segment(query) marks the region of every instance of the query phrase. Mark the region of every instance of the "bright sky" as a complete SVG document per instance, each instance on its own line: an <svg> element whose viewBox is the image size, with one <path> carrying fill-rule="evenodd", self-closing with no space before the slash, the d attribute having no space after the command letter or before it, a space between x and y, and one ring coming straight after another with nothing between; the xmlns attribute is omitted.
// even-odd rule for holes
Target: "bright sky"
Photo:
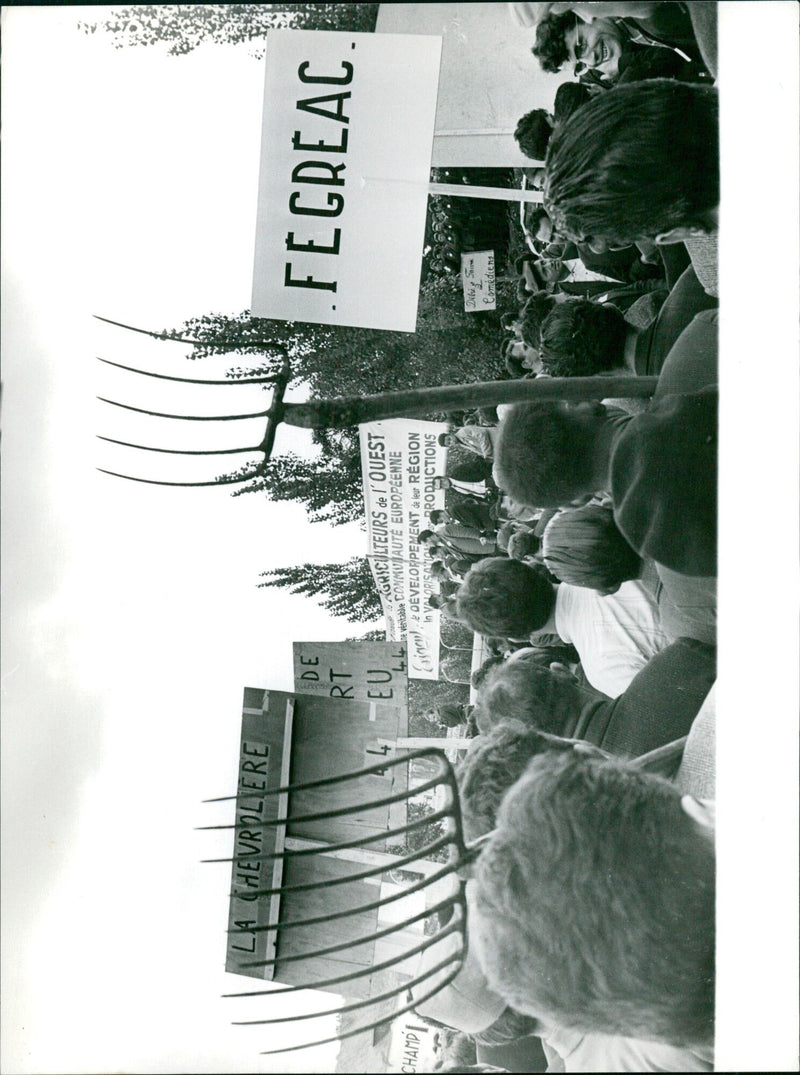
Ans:
<svg viewBox="0 0 800 1075"><path fill-rule="evenodd" d="M242 686L292 689L291 640L344 638L367 628L330 618L315 602L256 587L259 571L286 564L343 559L366 550L359 527L309 526L302 507L215 489L164 490L96 474L96 464L150 476L212 477L244 459L174 461L101 444L94 433L164 445L258 444L263 420L213 431L130 416L95 401L97 394L159 409L213 413L264 410L267 398L258 388L212 389L171 386L101 367L95 356L191 376L220 377L225 363L188 366L180 345L149 340L91 321L92 312L157 330L208 310L236 312L249 306L264 66L241 48L205 48L176 61L153 49L114 51L106 39L77 33L77 19L100 16L98 9L16 8L4 11L4 483L4 630L3 656L5 869L4 907L16 953L5 961L4 1071L214 1071L309 1070L313 1053L259 1059L276 1032L231 1027L246 1001L220 1001L220 993L248 985L223 972L229 869L199 865L199 858L228 853L192 827L212 821L199 801L235 789ZM310 435L283 428L276 449L309 449Z"/></svg>
<svg viewBox="0 0 800 1075"><path fill-rule="evenodd" d="M95 432L164 444L164 426L125 417L93 399L99 394L169 410L188 393L98 366L94 355L163 370L180 345L153 342L92 322L92 312L157 330L207 310L239 311L249 304L264 65L241 48L205 47L178 59L156 49L113 50L106 39L76 32L88 8L14 7L3 12L3 522L4 1072L330 1071L331 1052L258 1058L277 1039L271 1028L231 1028L229 1019L265 1017L264 1004L219 999L244 981L223 973L228 869L198 864L220 850L192 828L209 820L199 800L234 789L242 686L291 687L291 639L335 639L360 632L359 626L329 619L315 603L255 587L259 571L290 563L344 559L365 549L360 529L308 526L302 509L215 489L170 491L97 475L96 464L164 476L171 461L139 458L95 441ZM724 122L745 169L725 167L728 229L722 221L725 276L723 453L728 471L723 500L723 645L732 674L719 683L734 777L721 792L720 826L739 843L720 869L751 910L730 918L737 954L725 977L752 1001L726 1028L756 1025L774 1045L775 1027L797 1017L763 988L773 964L757 965L759 951L791 951L793 916L774 894L796 891L774 883L774 863L785 856L785 820L794 815L796 675L796 278L796 9L794 3L741 4L727 14ZM193 390L197 408L263 410L264 394L245 388ZM724 1068L792 1070L764 1051L762 1039L749 1068L740 1048ZM769 401L769 425L751 427L755 399ZM212 376L223 366L179 364L178 373ZM767 328L751 314L769 309ZM218 463L197 462L203 477ZM255 422L241 443L262 432ZM284 429L277 450L291 446Z"/></svg>

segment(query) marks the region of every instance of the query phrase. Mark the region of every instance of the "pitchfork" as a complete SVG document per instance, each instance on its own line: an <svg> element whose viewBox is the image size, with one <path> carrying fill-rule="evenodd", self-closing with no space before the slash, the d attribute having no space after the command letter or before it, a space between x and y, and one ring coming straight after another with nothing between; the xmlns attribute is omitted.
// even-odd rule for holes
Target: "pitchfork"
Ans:
<svg viewBox="0 0 800 1075"><path fill-rule="evenodd" d="M241 963L241 969L270 968L285 972L286 965L328 956L379 940L441 912L445 925L399 955L355 971L322 979L311 979L276 989L236 992L226 997L278 996L306 989L331 989L384 970L426 953L427 968L378 995L319 1012L238 1022L234 1025L277 1025L331 1015L340 1016L390 1002L403 995L406 999L400 1006L358 1026L321 1039L262 1052L268 1055L323 1045L369 1031L423 1004L456 978L468 952L464 882L467 872L492 834L487 834L468 844L464 838L458 787L454 769L440 748L423 748L354 772L257 792L259 797L294 796L342 784L353 788L354 803L334 810L294 814L285 806L277 819L258 823L265 828L296 826L335 817L343 817L410 800L423 792L443 789L445 803L432 814L379 834L331 844L289 847L278 852L204 861L232 863L243 860L293 860L326 854L339 854L381 840L404 837L435 820L441 822L444 834L414 852L325 883L344 887L398 868L414 869L414 864L443 848L448 851L448 861L423 879L390 896L331 913L231 931L241 933L276 932L278 947L284 930L302 931L337 920L345 933L348 918L380 909L445 879L454 880L452 893L411 917L383 929L316 949L310 947L290 956ZM358 782L419 758L430 759L438 768L434 776L417 786L374 801ZM649 772L670 772L682 754L685 738L642 756L630 764ZM279 885L247 892L249 897L278 897L321 887L318 882L299 885ZM587 744L539 733L552 749L587 749ZM244 825L216 825L204 829L240 829ZM209 802L236 801L239 795L205 800Z"/></svg>
<svg viewBox="0 0 800 1075"><path fill-rule="evenodd" d="M241 483L262 475L271 457L278 426L282 423L309 429L350 427L363 423L404 416L423 416L438 412L508 403L553 400L591 400L603 398L651 397L659 378L633 375L507 380L402 390L358 397L342 397L298 403L284 402L284 396L292 376L288 358L284 358L282 368L275 374L220 380L186 378L150 372L100 358L101 362L132 373L170 381L204 385L273 384L273 394L269 408L254 413L202 416L157 412L135 407L99 396L107 404L159 418L198 421L230 421L259 417L267 419L264 435L257 445L214 450L188 451L147 446L100 436L105 441L152 452L188 455L210 455L257 453L263 456L263 460L245 475L226 475L209 481L173 482L142 478L99 468L104 473L134 481L170 486L206 486ZM172 338L146 330L133 329L158 338ZM111 321L124 329L133 327Z"/></svg>

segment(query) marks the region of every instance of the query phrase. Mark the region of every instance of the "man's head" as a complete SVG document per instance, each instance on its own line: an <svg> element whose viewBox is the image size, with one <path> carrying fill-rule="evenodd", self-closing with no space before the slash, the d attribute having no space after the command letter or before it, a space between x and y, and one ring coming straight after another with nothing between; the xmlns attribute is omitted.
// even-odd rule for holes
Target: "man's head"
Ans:
<svg viewBox="0 0 800 1075"><path fill-rule="evenodd" d="M423 545L432 546L436 544L438 540L438 535L433 531L429 529L426 529L419 532L417 536L417 540L418 544Z"/></svg>
<svg viewBox="0 0 800 1075"><path fill-rule="evenodd" d="M548 143L553 129L553 118L545 109L534 109L521 117L518 122L514 133L514 137L522 153L535 161L544 161L546 155Z"/></svg>
<svg viewBox="0 0 800 1075"><path fill-rule="evenodd" d="M548 148L545 203L557 229L574 241L597 245L622 247L646 238L662 243L675 242L714 231L719 200L718 96L715 88L663 79L653 79L618 87L612 92L597 95L554 132Z"/></svg>
<svg viewBox="0 0 800 1075"><path fill-rule="evenodd" d="M428 518L431 525L435 526L446 522L448 517L446 509L435 509L430 512Z"/></svg>
<svg viewBox="0 0 800 1075"><path fill-rule="evenodd" d="M546 289L549 285L553 285L566 279L569 275L569 268L558 258L541 257L537 260L529 262L529 270L538 289Z"/></svg>
<svg viewBox="0 0 800 1075"><path fill-rule="evenodd" d="M624 347L629 327L622 315L614 306L595 303L583 298L570 298L555 305L543 322L540 331L540 355L544 372L556 377L591 376L624 366Z"/></svg>
<svg viewBox="0 0 800 1075"><path fill-rule="evenodd" d="M465 837L469 842L492 831L496 825L498 810L505 795L524 772L534 756L553 747L553 742L530 725L512 719L499 724L475 739L456 771Z"/></svg>
<svg viewBox="0 0 800 1075"><path fill-rule="evenodd" d="M490 669L504 660L500 655L492 655L485 660L478 669L473 672L471 676L471 684L474 689L479 689L486 677Z"/></svg>
<svg viewBox="0 0 800 1075"><path fill-rule="evenodd" d="M567 507L577 499L607 486L610 449L603 436L606 427L605 410L600 404L543 403L517 404L505 415L500 425L495 451L494 478L497 485L519 503L535 507Z"/></svg>
<svg viewBox="0 0 800 1075"><path fill-rule="evenodd" d="M451 703L445 703L436 706L436 720L442 725L446 727L457 727L466 721L461 706Z"/></svg>
<svg viewBox="0 0 800 1075"><path fill-rule="evenodd" d="M713 1028L715 903L715 869L713 836L684 806L680 793L671 783L622 763L571 751L549 752L537 756L501 803L496 830L477 860L475 905L470 924L476 950L491 986L514 1008L566 1028L654 1040L692 1047L710 1044Z"/></svg>
<svg viewBox="0 0 800 1075"><path fill-rule="evenodd" d="M437 441L440 446L451 447L457 445L457 438L451 433L443 433L438 436Z"/></svg>
<svg viewBox="0 0 800 1075"><path fill-rule="evenodd" d="M538 206L531 211L526 213L526 225L531 234L536 241L543 246L549 244L554 236L554 231L552 222L545 208L541 206Z"/></svg>
<svg viewBox="0 0 800 1075"><path fill-rule="evenodd" d="M619 64L629 43L627 36L615 23L608 19L596 19L586 24L571 11L559 15L549 14L536 26L536 41L532 51L545 71L556 72L566 65L570 66L575 77L590 70L594 71L607 83L612 84L619 76Z"/></svg>
<svg viewBox="0 0 800 1075"><path fill-rule="evenodd" d="M522 339L527 346L536 350L537 354L540 346L540 332L543 321L556 306L555 298L545 291L539 291L530 297L522 309L522 317L520 329Z"/></svg>
<svg viewBox="0 0 800 1075"><path fill-rule="evenodd" d="M538 348L534 348L528 345L526 341L521 339L510 339L504 344L503 355L506 363L518 364L524 369L530 369L529 363L535 363L538 359Z"/></svg>
<svg viewBox="0 0 800 1075"><path fill-rule="evenodd" d="M481 732L487 732L502 722L511 719L529 727L554 735L570 735L580 714L582 701L579 687L574 677L568 672L551 671L548 659L543 661L537 649L525 648L490 669L480 687L475 710L476 723Z"/></svg>
<svg viewBox="0 0 800 1075"><path fill-rule="evenodd" d="M502 557L486 557L470 568L456 596L460 618L476 632L485 636L494 636L523 638L546 624L554 608L555 596L553 585L542 572L520 561Z"/></svg>
<svg viewBox="0 0 800 1075"><path fill-rule="evenodd" d="M630 546L616 525L612 509L591 503L581 508L559 512L546 526L542 540L542 551L545 564L552 573L563 582L596 590L602 594L615 593L621 584L639 576L642 566L641 558Z"/></svg>
<svg viewBox="0 0 800 1075"><path fill-rule="evenodd" d="M558 88L556 92L553 110L554 125L562 124L580 107L591 99L591 95L587 87L580 82L563 82Z"/></svg>

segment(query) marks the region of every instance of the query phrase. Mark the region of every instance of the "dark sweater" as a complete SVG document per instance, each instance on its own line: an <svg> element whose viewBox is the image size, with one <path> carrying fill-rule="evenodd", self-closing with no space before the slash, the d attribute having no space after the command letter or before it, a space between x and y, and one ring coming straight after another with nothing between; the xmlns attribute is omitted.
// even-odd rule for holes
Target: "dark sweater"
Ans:
<svg viewBox="0 0 800 1075"><path fill-rule="evenodd" d="M583 703L578 718L562 731L566 737L585 740L615 755L635 757L687 735L692 723L716 678L716 648L692 639L682 638L657 654L635 677L625 692L613 700L591 689L581 691Z"/></svg>

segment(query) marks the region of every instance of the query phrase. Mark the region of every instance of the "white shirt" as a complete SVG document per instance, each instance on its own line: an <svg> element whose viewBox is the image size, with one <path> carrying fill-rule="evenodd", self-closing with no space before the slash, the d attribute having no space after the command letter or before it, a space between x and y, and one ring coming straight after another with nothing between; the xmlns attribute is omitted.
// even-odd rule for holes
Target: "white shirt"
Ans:
<svg viewBox="0 0 800 1075"><path fill-rule="evenodd" d="M555 629L563 641L573 643L578 653L589 684L614 699L626 690L634 677L653 656L669 644L669 640L661 628L657 604L647 589L638 580L624 582L615 594L602 596L593 590L564 583L556 589Z"/></svg>
<svg viewBox="0 0 800 1075"><path fill-rule="evenodd" d="M710 1057L705 1057L686 1047L673 1046L665 1043L596 1033L584 1034L561 1028L553 1028L544 1032L543 1039L546 1054L550 1048L562 1059L563 1066L557 1065L549 1055L548 1071L583 1072L693 1072L714 1070Z"/></svg>

